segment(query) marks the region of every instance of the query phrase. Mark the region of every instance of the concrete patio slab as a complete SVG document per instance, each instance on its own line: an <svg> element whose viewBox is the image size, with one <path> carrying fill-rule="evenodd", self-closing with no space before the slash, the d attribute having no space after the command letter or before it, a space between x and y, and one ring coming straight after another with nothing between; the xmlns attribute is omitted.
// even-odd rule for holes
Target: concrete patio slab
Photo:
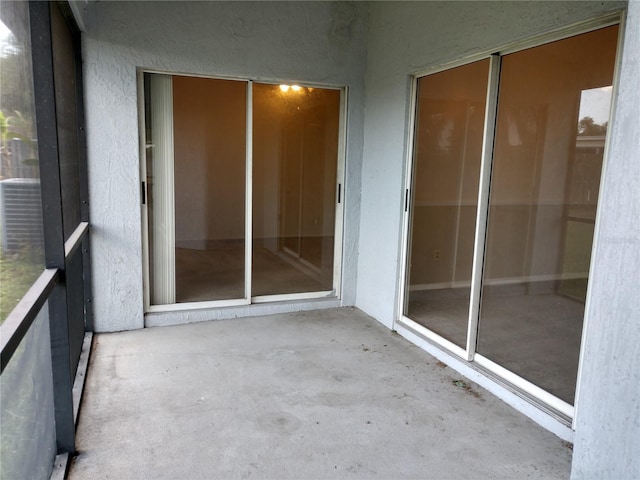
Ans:
<svg viewBox="0 0 640 480"><path fill-rule="evenodd" d="M95 479L313 478L426 478L434 479L483 478L569 478L572 451L567 444L499 400L356 309L347 308L202 323L96 335L77 433L78 454L69 473L70 480Z"/></svg>

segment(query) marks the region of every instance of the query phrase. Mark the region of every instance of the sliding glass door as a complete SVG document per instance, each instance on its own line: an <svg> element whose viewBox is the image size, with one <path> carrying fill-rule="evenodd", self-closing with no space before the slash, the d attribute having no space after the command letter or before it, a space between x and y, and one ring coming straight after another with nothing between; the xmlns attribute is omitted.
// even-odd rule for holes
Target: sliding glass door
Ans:
<svg viewBox="0 0 640 480"><path fill-rule="evenodd" d="M253 89L253 233L252 292L254 296L320 291L333 290L337 163L339 128L340 90L272 85L255 83Z"/></svg>
<svg viewBox="0 0 640 480"><path fill-rule="evenodd" d="M148 258L148 308L188 303L198 306L240 305L254 302L336 294L336 222L338 178L338 153L341 111L341 90L151 73L143 73L144 96L144 184Z"/></svg>
<svg viewBox="0 0 640 480"><path fill-rule="evenodd" d="M474 361L565 414L572 415L599 184L609 117L618 32L617 24L564 39L427 75L418 79L412 177L412 200L409 214L405 295L402 322L467 360Z"/></svg>
<svg viewBox="0 0 640 480"><path fill-rule="evenodd" d="M574 399L584 308L604 143L609 115L618 27L609 28L507 55L502 59L501 78L489 209L478 348L480 354L527 379L570 404ZM576 163L580 155L578 144L586 135L600 142L600 152L592 165ZM585 132L580 126L588 117L600 126L598 132ZM587 101L583 91L598 91Z"/></svg>
<svg viewBox="0 0 640 480"><path fill-rule="evenodd" d="M245 294L245 152L247 87L246 82L154 74L145 76L147 178L151 303L164 304L244 298Z"/></svg>
<svg viewBox="0 0 640 480"><path fill-rule="evenodd" d="M411 318L461 348L466 347L472 268L474 231L477 209L478 190L489 63L489 59L476 62L418 79L418 102L417 107L411 229L410 233L411 245L405 313Z"/></svg>

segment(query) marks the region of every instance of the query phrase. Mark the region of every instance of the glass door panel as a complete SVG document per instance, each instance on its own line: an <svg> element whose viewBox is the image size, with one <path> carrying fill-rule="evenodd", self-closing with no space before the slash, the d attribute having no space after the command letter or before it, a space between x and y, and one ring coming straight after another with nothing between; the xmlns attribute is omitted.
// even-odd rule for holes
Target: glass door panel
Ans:
<svg viewBox="0 0 640 480"><path fill-rule="evenodd" d="M252 295L257 296L333 290L337 164L340 104L340 90L254 83L253 89L253 228Z"/></svg>
<svg viewBox="0 0 640 480"><path fill-rule="evenodd" d="M489 64L488 59L419 78L418 83L418 94L415 131L413 196L409 235L410 246L405 307L405 315L461 347L466 348L474 240Z"/></svg>
<svg viewBox="0 0 640 480"><path fill-rule="evenodd" d="M145 74L147 175L151 305L233 299L245 298L245 231L247 82L193 77Z"/></svg>
<svg viewBox="0 0 640 480"><path fill-rule="evenodd" d="M504 56L502 62L494 152L477 352L569 403L573 404L595 214L606 129L609 113L618 28L613 26Z"/></svg>
<svg viewBox="0 0 640 480"><path fill-rule="evenodd" d="M165 306L178 303L222 301L224 306L247 304L256 296L281 296L259 301L283 299L282 295L298 295L302 298L334 293L338 156L342 90L336 89L265 84L207 78L144 73L144 117L146 205L149 299L150 306Z"/></svg>

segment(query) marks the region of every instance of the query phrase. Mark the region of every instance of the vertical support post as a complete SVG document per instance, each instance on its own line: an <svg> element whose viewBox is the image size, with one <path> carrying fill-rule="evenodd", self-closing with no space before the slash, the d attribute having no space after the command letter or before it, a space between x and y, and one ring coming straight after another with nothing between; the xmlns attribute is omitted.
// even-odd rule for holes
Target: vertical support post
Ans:
<svg viewBox="0 0 640 480"><path fill-rule="evenodd" d="M89 210L88 167L85 128L85 120L83 82L81 40L80 32L76 30L73 34L74 57L76 81L77 122L78 126L78 165L81 221L90 223ZM90 235L86 235L82 244L83 290L84 299L85 331L93 333L92 295L91 280Z"/></svg>
<svg viewBox="0 0 640 480"><path fill-rule="evenodd" d="M56 284L49 297L49 314L54 393L54 403L56 430L56 438L58 453L75 452L75 426L73 412L72 388L73 383L70 354L66 288L64 283L65 271L65 258L61 185L60 180L60 163L58 153L58 145L51 26L50 2L29 2L35 106L37 122L38 151L40 168L45 256L46 268L60 268L61 278Z"/></svg>

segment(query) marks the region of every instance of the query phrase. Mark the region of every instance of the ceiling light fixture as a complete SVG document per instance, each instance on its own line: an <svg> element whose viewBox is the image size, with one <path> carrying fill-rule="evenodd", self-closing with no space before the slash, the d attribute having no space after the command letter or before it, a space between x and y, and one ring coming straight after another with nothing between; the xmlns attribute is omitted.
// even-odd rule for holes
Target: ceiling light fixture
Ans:
<svg viewBox="0 0 640 480"><path fill-rule="evenodd" d="M282 84L278 86L282 92L289 92L290 90L294 92L301 92L304 88L298 85L290 85Z"/></svg>

